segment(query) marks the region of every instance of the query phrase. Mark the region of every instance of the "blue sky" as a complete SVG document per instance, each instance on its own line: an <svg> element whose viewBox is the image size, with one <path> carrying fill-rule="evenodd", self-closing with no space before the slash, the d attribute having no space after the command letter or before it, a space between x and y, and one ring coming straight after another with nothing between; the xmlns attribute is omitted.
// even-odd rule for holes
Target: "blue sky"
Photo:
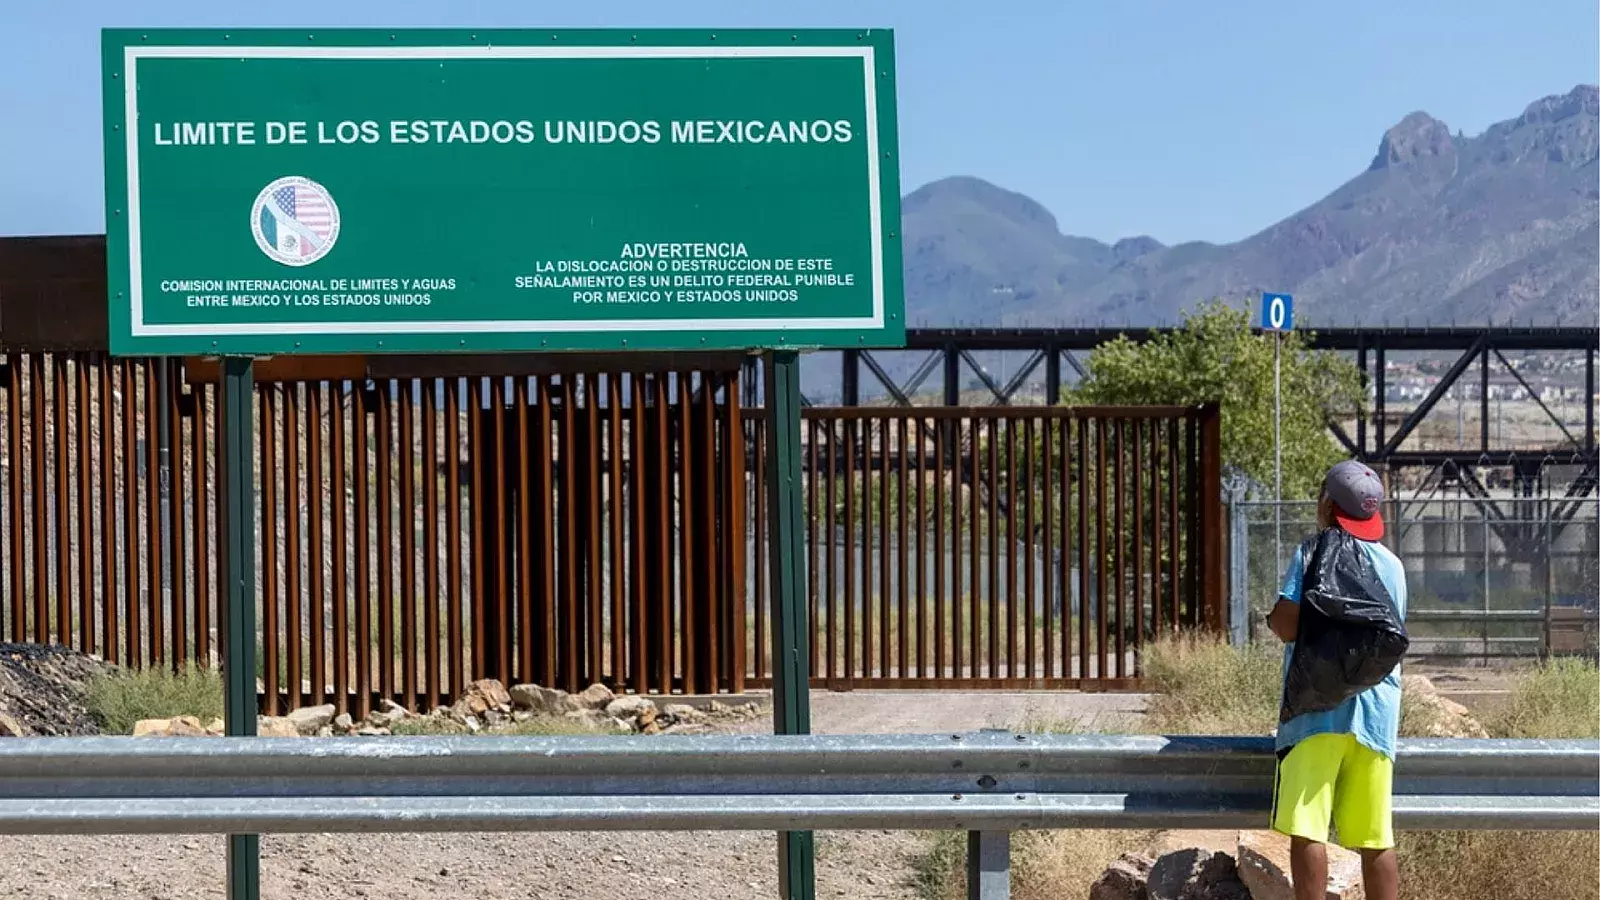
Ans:
<svg viewBox="0 0 1600 900"><path fill-rule="evenodd" d="M1055 213L1065 231L1108 240L1145 232L1165 241L1240 239L1316 200L1368 165L1383 130L1419 108L1470 134L1517 114L1531 101L1600 78L1600 13L1594 0L1543 0L1525 5L1496 0L1342 0L1338 2L1130 0L1061 2L812 0L784 4L754 0L598 0L557 4L530 0L339 0L322 4L263 4L221 0L0 0L0 235L102 231L98 29L104 26L814 27L893 27L897 44L903 182L908 189L949 174L975 175L1033 196Z"/></svg>

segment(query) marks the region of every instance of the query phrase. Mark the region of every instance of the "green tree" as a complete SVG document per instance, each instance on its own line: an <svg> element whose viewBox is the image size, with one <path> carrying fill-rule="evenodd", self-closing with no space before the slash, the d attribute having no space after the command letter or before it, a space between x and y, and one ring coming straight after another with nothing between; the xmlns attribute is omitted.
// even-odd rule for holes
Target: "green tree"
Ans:
<svg viewBox="0 0 1600 900"><path fill-rule="evenodd" d="M1087 377L1063 398L1076 405L1191 405L1215 401L1221 404L1221 449L1225 468L1269 488L1273 482L1273 337L1252 332L1249 313L1215 300L1186 315L1181 328L1138 344L1123 336L1096 349L1090 358ZM1285 499L1312 499L1327 468L1346 456L1326 428L1327 418L1357 409L1363 398L1358 368L1335 353L1310 350L1302 333L1294 332L1283 336L1281 364L1283 483Z"/></svg>

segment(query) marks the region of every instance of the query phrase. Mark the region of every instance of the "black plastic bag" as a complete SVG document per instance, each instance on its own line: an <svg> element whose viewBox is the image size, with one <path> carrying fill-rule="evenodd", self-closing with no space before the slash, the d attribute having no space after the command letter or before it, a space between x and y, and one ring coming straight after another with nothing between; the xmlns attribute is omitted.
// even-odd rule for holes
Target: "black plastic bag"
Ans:
<svg viewBox="0 0 1600 900"><path fill-rule="evenodd" d="M1280 724L1304 713L1330 710L1357 694L1378 684L1397 668L1410 643L1398 608L1357 539L1339 528L1328 528L1301 545L1302 558L1308 560L1303 575L1298 631L1287 672L1280 714Z"/></svg>

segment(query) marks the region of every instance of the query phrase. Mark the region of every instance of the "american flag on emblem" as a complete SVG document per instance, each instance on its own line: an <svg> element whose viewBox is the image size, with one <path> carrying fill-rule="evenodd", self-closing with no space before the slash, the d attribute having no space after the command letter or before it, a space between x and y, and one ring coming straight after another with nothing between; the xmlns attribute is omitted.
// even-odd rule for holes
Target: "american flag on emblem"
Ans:
<svg viewBox="0 0 1600 900"><path fill-rule="evenodd" d="M303 186L287 185L273 192L273 200L277 207L293 221L316 236L316 244L302 239L290 223L279 223L268 210L263 210L263 224L269 240L281 252L302 257L311 255L321 243L327 240L332 229L332 211L319 191Z"/></svg>

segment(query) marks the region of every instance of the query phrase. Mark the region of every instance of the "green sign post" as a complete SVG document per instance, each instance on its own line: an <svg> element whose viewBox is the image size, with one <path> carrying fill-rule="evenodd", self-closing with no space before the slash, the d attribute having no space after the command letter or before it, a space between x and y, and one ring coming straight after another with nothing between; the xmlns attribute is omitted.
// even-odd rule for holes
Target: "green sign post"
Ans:
<svg viewBox="0 0 1600 900"><path fill-rule="evenodd" d="M225 731L229 737L257 735L255 664L256 620L255 615L255 519L253 383L252 362L249 357L230 357L223 360L222 384L219 393L219 418L225 432L219 449L221 478L218 494L222 532L219 536L219 577L224 601L221 610L224 643ZM259 835L228 835L227 868L230 900L259 900Z"/></svg>
<svg viewBox="0 0 1600 900"><path fill-rule="evenodd" d="M809 731L808 627L804 604L798 350L827 347L894 347L904 343L893 41L889 31L110 30L102 37L111 350L118 355L224 356L222 393L225 620L228 734L255 734L252 356L285 354L695 350L766 350L774 675L776 729L783 734ZM785 898L815 898L812 834L780 834L780 885ZM229 838L229 894L235 900L259 898L259 844L246 834Z"/></svg>
<svg viewBox="0 0 1600 900"><path fill-rule="evenodd" d="M251 354L894 346L904 341L892 41L889 32L175 31L107 30L103 40L112 350L124 354Z"/></svg>

